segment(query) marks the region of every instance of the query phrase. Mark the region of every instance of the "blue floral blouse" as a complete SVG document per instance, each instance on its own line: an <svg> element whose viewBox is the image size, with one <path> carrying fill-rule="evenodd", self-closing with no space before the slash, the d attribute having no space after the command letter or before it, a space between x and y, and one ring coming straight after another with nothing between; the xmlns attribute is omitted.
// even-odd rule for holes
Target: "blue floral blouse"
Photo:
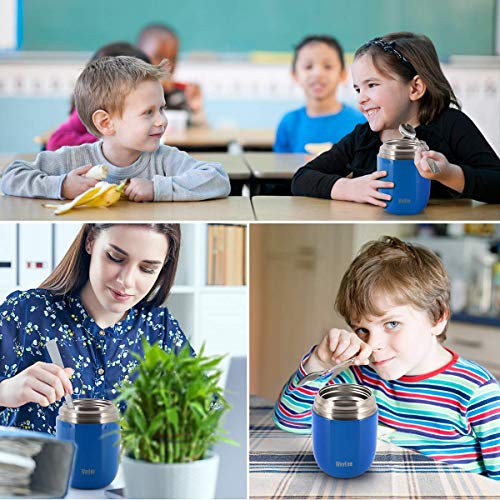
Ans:
<svg viewBox="0 0 500 500"><path fill-rule="evenodd" d="M143 354L142 340L146 339L150 344L157 342L164 350L177 352L185 345L189 346L192 356L194 352L178 324L165 307L142 308L138 307L131 308L126 318L111 327L102 330L88 314L76 294L58 298L45 289L34 289L22 292L17 291L9 295L0 308L0 382L17 374L38 361L51 362L45 343L56 337L63 362L65 367L73 368L75 372L71 380L74 389L73 398L94 398L113 399L118 395L115 387L130 378L130 373L139 362L130 353ZM33 402L18 408L0 408L0 425L15 426L24 429L55 434L55 423L61 401L43 408Z"/></svg>

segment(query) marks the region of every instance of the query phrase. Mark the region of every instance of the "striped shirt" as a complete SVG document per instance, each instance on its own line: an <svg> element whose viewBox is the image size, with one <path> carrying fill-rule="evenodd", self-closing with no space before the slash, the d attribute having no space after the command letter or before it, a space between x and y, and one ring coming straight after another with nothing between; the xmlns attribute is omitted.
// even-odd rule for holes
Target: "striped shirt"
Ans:
<svg viewBox="0 0 500 500"><path fill-rule="evenodd" d="M342 383L361 384L372 390L377 402L379 414L379 423L395 430L387 437L396 445L413 449L436 460L441 460L461 467L469 471L483 474L500 481L500 387L492 375L477 363L466 360L453 353L452 360L441 368L428 374L415 376L404 376L397 380L384 380L370 366L351 366L327 384ZM306 374L304 364L312 350L303 357L298 370L285 385L275 406L274 420L277 426L288 431L298 433L311 433L313 399L328 377L319 378L301 387L295 386Z"/></svg>

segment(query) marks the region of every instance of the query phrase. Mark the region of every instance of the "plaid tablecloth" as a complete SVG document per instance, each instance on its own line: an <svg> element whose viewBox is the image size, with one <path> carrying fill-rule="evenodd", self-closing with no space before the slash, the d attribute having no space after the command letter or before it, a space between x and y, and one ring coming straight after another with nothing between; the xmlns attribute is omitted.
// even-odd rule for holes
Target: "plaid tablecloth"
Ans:
<svg viewBox="0 0 500 500"><path fill-rule="evenodd" d="M278 429L272 421L273 406L259 398L252 397L250 407L250 499L296 499L315 498L384 499L388 498L415 499L487 499L500 498L500 482L475 474L467 472L443 462L435 461L416 452L398 447L391 443L378 440L376 457L370 469L360 477L351 479L334 479L321 471L314 460L311 437L289 433Z"/></svg>

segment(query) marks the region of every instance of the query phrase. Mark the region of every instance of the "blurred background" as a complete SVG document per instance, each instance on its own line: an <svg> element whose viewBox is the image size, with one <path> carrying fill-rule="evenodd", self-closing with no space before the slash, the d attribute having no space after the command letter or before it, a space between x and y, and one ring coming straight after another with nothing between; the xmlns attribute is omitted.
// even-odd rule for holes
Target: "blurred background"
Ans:
<svg viewBox="0 0 500 500"><path fill-rule="evenodd" d="M93 52L102 45L119 40L135 43L139 32L147 23L156 22L168 24L177 31L181 42L181 51L176 76L181 81L198 82L202 89L206 116L210 127L274 130L283 113L303 104L302 92L292 81L290 74L291 51L303 36L315 33L324 33L337 37L349 55L369 39L393 31L408 30L426 34L433 40L446 73L463 105L464 111L471 116L496 150L500 152L500 69L499 0L420 0L418 6L397 0L316 0L312 3L301 0L219 0L215 3L186 0L180 4L171 0L144 0L139 4L132 0L72 0L2 0L0 6L0 154L36 152L41 147L32 139L64 122L69 112L69 101L77 76ZM340 89L340 99L347 103L355 104L355 95L349 82Z"/></svg>
<svg viewBox="0 0 500 500"><path fill-rule="evenodd" d="M341 278L362 245L383 235L390 235L425 246L435 252L443 261L451 280L451 306L452 314L445 345L467 359L475 361L487 368L496 378L500 378L500 224L253 224L250 230L250 393L275 401L288 378L297 368L302 356L333 327L348 328L345 322L334 310L334 303Z"/></svg>
<svg viewBox="0 0 500 500"><path fill-rule="evenodd" d="M216 494L216 498L247 498L247 413L248 401L247 378L248 340L248 295L246 283L246 225L181 224L181 252L175 282L166 304L197 353L204 342L206 355L227 355L223 361L225 396L233 408L224 416L224 426L229 437L239 443L238 447L219 442L215 447L220 456L220 466ZM24 290L37 287L50 273L64 255L82 225L71 223L1 223L0 228L0 301L5 300L6 296L16 290ZM218 280L210 279L212 273Z"/></svg>

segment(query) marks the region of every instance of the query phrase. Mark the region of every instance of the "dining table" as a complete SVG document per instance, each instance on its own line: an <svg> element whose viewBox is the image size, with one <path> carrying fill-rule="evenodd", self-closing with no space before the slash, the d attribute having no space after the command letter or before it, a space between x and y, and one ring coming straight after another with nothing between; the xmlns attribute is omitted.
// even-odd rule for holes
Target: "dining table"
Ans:
<svg viewBox="0 0 500 500"><path fill-rule="evenodd" d="M250 403L249 490L251 499L369 499L491 499L500 498L500 482L486 477L425 456L415 451L397 446L389 441L383 429L379 426L376 454L371 467L361 476L348 479L335 478L323 473L314 460L311 434L296 434L279 429L273 422L273 404L264 398L251 395Z"/></svg>

